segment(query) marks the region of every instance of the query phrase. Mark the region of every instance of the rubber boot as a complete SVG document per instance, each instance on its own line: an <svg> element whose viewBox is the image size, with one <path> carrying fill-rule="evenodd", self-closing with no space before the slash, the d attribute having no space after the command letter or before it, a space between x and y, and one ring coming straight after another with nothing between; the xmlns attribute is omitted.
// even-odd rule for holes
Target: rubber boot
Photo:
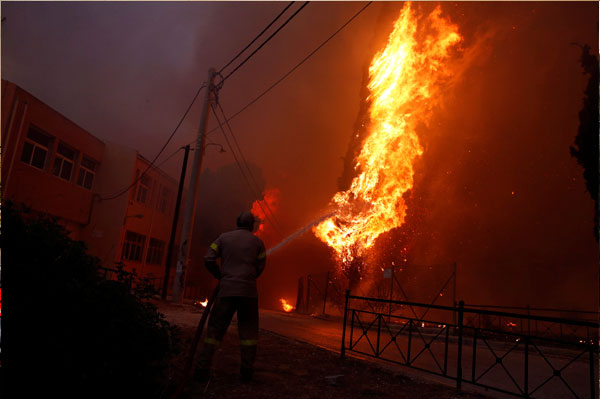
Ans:
<svg viewBox="0 0 600 399"><path fill-rule="evenodd" d="M254 368L253 367L255 361L257 349L257 345L241 345L241 359L240 380L243 382L249 382L252 380Z"/></svg>

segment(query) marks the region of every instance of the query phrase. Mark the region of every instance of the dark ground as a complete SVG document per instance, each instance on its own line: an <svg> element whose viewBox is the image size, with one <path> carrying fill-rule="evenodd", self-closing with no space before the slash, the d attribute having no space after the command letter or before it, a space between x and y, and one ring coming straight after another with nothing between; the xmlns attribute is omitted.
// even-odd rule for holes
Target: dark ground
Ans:
<svg viewBox="0 0 600 399"><path fill-rule="evenodd" d="M486 398L481 395L459 391L449 386L412 379L402 374L366 361L352 358L341 359L339 354L263 330L260 331L258 351L253 382L244 384L239 381L240 360L237 327L233 322L215 357L212 377L208 384L190 380L180 399L203 398L337 398ZM196 329L188 325L181 328L185 349ZM178 373L185 354L175 361L174 373Z"/></svg>

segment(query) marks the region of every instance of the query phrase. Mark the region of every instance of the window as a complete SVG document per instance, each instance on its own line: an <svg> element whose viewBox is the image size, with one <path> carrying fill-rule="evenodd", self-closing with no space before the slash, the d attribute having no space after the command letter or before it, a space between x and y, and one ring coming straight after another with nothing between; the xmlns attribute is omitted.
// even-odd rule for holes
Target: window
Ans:
<svg viewBox="0 0 600 399"><path fill-rule="evenodd" d="M45 168L46 160L50 145L52 141L52 137L42 131L34 126L30 125L23 148L21 159L22 162L43 170Z"/></svg>
<svg viewBox="0 0 600 399"><path fill-rule="evenodd" d="M54 164L52 170L52 174L68 181L70 181L73 169L73 166L76 152L72 149L61 142L59 142L54 160Z"/></svg>
<svg viewBox="0 0 600 399"><path fill-rule="evenodd" d="M77 184L88 189L91 189L93 181L95 174L95 170L98 163L85 156L83 156L81 161L78 178L77 180Z"/></svg>
<svg viewBox="0 0 600 399"><path fill-rule="evenodd" d="M122 254L121 258L127 260L140 262L142 259L142 255L146 237L142 235L130 231L126 231L125 239L123 245Z"/></svg>
<svg viewBox="0 0 600 399"><path fill-rule="evenodd" d="M150 192L152 185L152 179L146 175L142 175L141 179L139 180L136 198L137 202L143 203L145 204L150 202Z"/></svg>
<svg viewBox="0 0 600 399"><path fill-rule="evenodd" d="M172 194L170 190L166 187L162 186L160 192L160 197L158 203L158 209L161 213L165 214L169 214L171 209Z"/></svg>
<svg viewBox="0 0 600 399"><path fill-rule="evenodd" d="M150 238L146 261L148 265L149 264L161 265L163 257L164 254L165 242L154 238Z"/></svg>

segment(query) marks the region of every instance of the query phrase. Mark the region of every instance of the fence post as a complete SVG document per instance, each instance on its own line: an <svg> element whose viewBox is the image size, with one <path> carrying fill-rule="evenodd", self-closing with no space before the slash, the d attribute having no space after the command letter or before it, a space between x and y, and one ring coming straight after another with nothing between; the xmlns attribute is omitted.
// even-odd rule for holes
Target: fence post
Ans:
<svg viewBox="0 0 600 399"><path fill-rule="evenodd" d="M310 273L307 277L307 287L306 306L306 313L309 314L310 312L310 308L309 303L310 305L310 292L311 280L311 276Z"/></svg>
<svg viewBox="0 0 600 399"><path fill-rule="evenodd" d="M303 278L304 277L300 276L298 282L298 290L296 304L296 312L302 313L304 312L305 314L305 309L303 297L304 292L303 285Z"/></svg>
<svg viewBox="0 0 600 399"><path fill-rule="evenodd" d="M458 344L457 367L457 389L461 389L462 379L462 352L463 330L463 321L464 301L461 300L458 305Z"/></svg>
<svg viewBox="0 0 600 399"><path fill-rule="evenodd" d="M528 317L527 321L528 327L527 325L528 331L528 335L531 335L530 321L531 321L529 317L530 315L530 306L531 305L527 304L527 313Z"/></svg>
<svg viewBox="0 0 600 399"><path fill-rule="evenodd" d="M413 319L409 319L408 321L409 325L409 332L408 341L407 352L406 363L409 367L410 365L411 345L412 341L412 325Z"/></svg>
<svg viewBox="0 0 600 399"><path fill-rule="evenodd" d="M345 358L345 338L346 332L347 314L349 295L349 290L346 290L345 297L344 319L343 324L342 344L341 349L341 358Z"/></svg>
<svg viewBox="0 0 600 399"><path fill-rule="evenodd" d="M594 367L595 365L594 358L594 354L597 350L594 345L594 344L590 345L589 346L589 359L590 365L589 363L590 369L589 373L590 379L590 394L591 392L590 398L594 398L595 396L595 386L597 382L595 379Z"/></svg>
<svg viewBox="0 0 600 399"><path fill-rule="evenodd" d="M392 265L391 274L390 294L390 299L388 317L388 323L391 323L392 304L393 296L394 276L394 265Z"/></svg>
<svg viewBox="0 0 600 399"><path fill-rule="evenodd" d="M525 346L524 351L525 360L524 358L524 393L526 398L530 397L529 396L528 377L528 373L529 365L528 367L529 347L529 337L528 335L524 337L525 342L524 343Z"/></svg>
<svg viewBox="0 0 600 399"><path fill-rule="evenodd" d="M454 268L453 272L454 276L453 292L453 302L455 308L457 306L456 297L457 285L456 276L456 272L457 266L455 261L453 264ZM454 312L453 315L453 322L456 326L457 319L456 321L456 312Z"/></svg>
<svg viewBox="0 0 600 399"><path fill-rule="evenodd" d="M380 342L381 326L381 322L382 314L378 314L377 317L378 321L377 334L376 353L376 357L379 357L380 351Z"/></svg>
<svg viewBox="0 0 600 399"><path fill-rule="evenodd" d="M325 314L327 297L328 293L329 277L329 271L327 271L324 294L323 308L322 312L324 316Z"/></svg>

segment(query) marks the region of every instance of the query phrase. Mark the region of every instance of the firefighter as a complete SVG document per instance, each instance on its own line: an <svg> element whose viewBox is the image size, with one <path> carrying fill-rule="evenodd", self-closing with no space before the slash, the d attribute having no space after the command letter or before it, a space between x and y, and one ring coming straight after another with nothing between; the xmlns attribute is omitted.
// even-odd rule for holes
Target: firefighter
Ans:
<svg viewBox="0 0 600 399"><path fill-rule="evenodd" d="M210 315L206 335L196 368L196 379L200 381L207 381L210 377L210 368L213 356L227 329L233 316L237 311L237 318L241 352L241 360L240 379L244 382L249 382L253 375L253 366L256 356L258 332L258 298L256 280L264 270L266 262L266 253L263 241L253 234L255 219L251 212L242 212L237 219L237 229L220 235L210 246L204 258L205 266L213 276L219 280L218 293ZM217 263L217 258L221 258L220 269Z"/></svg>

